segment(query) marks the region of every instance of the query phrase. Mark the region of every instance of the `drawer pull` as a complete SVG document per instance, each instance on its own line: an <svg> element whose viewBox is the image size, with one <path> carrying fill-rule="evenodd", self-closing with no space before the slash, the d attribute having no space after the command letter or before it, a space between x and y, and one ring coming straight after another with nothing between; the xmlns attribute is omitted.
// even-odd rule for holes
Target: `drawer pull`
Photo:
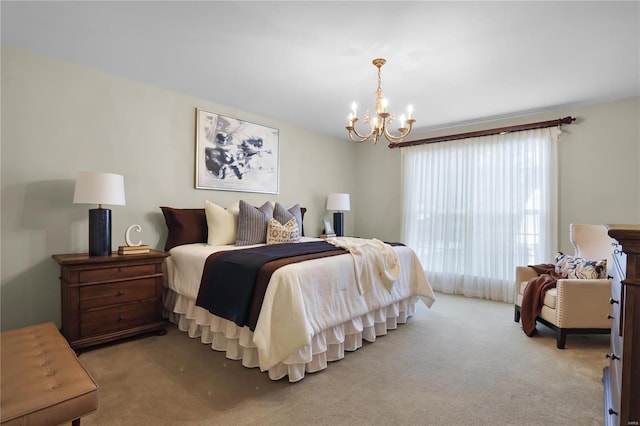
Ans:
<svg viewBox="0 0 640 426"><path fill-rule="evenodd" d="M609 302L611 305L615 304L619 304L619 301L612 298L611 299L610 297Z"/></svg>
<svg viewBox="0 0 640 426"><path fill-rule="evenodd" d="M124 291L123 290L119 290L118 292L118 296L120 296L124 295Z"/></svg>
<svg viewBox="0 0 640 426"><path fill-rule="evenodd" d="M604 356L607 358L609 358L613 360L619 360L620 358L612 352L613 353L608 353Z"/></svg>
<svg viewBox="0 0 640 426"><path fill-rule="evenodd" d="M614 319L615 317L609 314L607 315L607 319Z"/></svg>
<svg viewBox="0 0 640 426"><path fill-rule="evenodd" d="M617 416L618 414L619 413L611 408L608 409L608 414L611 415L615 415Z"/></svg>
<svg viewBox="0 0 640 426"><path fill-rule="evenodd" d="M120 315L118 319L119 321L123 321L125 319L124 315Z"/></svg>
<svg viewBox="0 0 640 426"><path fill-rule="evenodd" d="M613 279L613 276L609 275L607 275L607 279Z"/></svg>

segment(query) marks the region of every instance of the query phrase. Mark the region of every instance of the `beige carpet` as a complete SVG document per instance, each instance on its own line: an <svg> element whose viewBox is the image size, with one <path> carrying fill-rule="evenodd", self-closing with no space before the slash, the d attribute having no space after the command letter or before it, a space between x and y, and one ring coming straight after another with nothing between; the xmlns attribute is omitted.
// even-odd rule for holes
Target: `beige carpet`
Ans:
<svg viewBox="0 0 640 426"><path fill-rule="evenodd" d="M151 335L85 351L79 358L99 384L99 411L82 419L82 425L439 425L601 425L603 421L603 390L601 380L609 339L607 335L569 336L566 350L555 349L555 334L539 324L539 336L527 338L513 319L513 305L437 293L438 299L430 310L420 302L416 313L408 322L355 352L348 352L343 360L329 364L328 369L305 377L301 382L292 384L285 380L274 382L257 369L249 369L189 337L170 324L166 336Z"/></svg>

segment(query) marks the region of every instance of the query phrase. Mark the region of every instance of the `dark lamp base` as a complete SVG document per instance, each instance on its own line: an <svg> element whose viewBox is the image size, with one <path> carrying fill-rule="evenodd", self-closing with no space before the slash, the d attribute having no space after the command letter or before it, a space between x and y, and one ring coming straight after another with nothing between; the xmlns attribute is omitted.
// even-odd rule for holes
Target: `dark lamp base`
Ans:
<svg viewBox="0 0 640 426"><path fill-rule="evenodd" d="M335 212L333 215L334 230L336 234L336 236L343 236L344 234L344 214L341 212Z"/></svg>
<svg viewBox="0 0 640 426"><path fill-rule="evenodd" d="M89 256L109 256L112 254L111 241L111 210L99 208L89 210Z"/></svg>

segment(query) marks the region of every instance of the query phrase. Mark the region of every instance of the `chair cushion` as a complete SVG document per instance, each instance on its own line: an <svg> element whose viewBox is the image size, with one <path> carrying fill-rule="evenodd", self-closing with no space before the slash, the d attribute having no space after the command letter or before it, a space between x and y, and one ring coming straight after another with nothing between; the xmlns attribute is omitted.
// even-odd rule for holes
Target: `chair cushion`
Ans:
<svg viewBox="0 0 640 426"><path fill-rule="evenodd" d="M548 307L552 309L556 309L557 295L557 288L552 288L547 291L543 300L543 304ZM517 289L518 295L523 296L526 288L528 284L528 281L524 281L519 284Z"/></svg>

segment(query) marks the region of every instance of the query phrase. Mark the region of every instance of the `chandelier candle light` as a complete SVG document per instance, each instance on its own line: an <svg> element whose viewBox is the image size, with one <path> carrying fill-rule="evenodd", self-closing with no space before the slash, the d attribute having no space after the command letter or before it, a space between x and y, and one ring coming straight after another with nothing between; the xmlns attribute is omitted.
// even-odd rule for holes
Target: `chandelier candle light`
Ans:
<svg viewBox="0 0 640 426"><path fill-rule="evenodd" d="M352 107L352 111L349 117L349 124L346 128L351 140L358 143L367 141L372 137L375 145L382 135L391 143L397 143L402 141L412 130L412 126L415 121L412 116L413 109L410 104L408 108L408 117L406 120L404 115L400 116L398 131L400 135L393 135L389 133L388 126L392 124L395 118L395 114L391 114L387 112L388 100L384 98L381 88L381 68L387 61L382 58L377 58L372 61L373 65L377 67L378 71L378 85L375 93L376 99L376 106L375 104L376 115L372 118L367 110L364 119L364 123L370 125L370 131L365 134L359 133L355 127L355 124L358 120L356 111L357 105L354 101Z"/></svg>

